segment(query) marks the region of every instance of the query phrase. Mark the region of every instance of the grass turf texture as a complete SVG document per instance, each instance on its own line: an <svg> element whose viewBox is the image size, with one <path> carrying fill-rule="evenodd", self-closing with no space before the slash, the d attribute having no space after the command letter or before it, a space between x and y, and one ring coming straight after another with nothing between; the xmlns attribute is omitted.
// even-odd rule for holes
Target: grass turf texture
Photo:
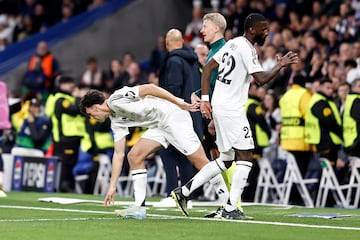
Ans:
<svg viewBox="0 0 360 240"><path fill-rule="evenodd" d="M112 206L105 209L101 204L91 203L84 203L64 205L53 203L39 202L38 198L55 197L60 197L96 200L103 200L103 197L88 195L54 193L50 194L27 192L9 192L7 198L0 198L0 240L17 239L21 240L32 239L40 240L57 239L129 239L133 240L142 239L150 240L201 239L267 239L271 240L324 239L328 240L335 239L360 240L360 209L338 209L332 208L312 209L299 207L249 206L243 207L246 214L254 217L255 221L240 221L210 220L201 218L204 214L212 211L217 207L195 207L189 210L190 218L183 217L177 208L160 208L148 207L147 211L148 215L145 220L125 219L118 218L113 213L115 209L123 208L123 206ZM300 218L287 215L298 213L335 214L351 214L351 217L330 219L312 218L305 217ZM116 198L116 201L130 201L132 199ZM161 198L148 198L147 201L157 201Z"/></svg>

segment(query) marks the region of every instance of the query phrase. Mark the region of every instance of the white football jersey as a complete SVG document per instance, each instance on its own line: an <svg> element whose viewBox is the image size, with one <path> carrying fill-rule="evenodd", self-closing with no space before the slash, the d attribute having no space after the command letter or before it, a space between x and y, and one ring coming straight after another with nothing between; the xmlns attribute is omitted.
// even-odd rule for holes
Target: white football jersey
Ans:
<svg viewBox="0 0 360 240"><path fill-rule="evenodd" d="M252 73L264 71L259 62L256 50L250 42L245 37L241 36L228 41L214 56L213 58L219 65L218 70L218 74L212 99L212 106L214 112L224 115L239 115L244 110L240 110L245 104L248 98L248 91Z"/></svg>
<svg viewBox="0 0 360 240"><path fill-rule="evenodd" d="M110 117L111 121L111 125L114 135L114 140L118 141L124 136L128 134L128 127L135 127L135 126L151 128L157 128L162 122L166 120L167 116L174 111L185 111L176 105L168 101L152 96L147 96L144 98L139 98L139 87L135 86L136 87L124 87L114 92L109 98L107 102L113 113Z"/></svg>

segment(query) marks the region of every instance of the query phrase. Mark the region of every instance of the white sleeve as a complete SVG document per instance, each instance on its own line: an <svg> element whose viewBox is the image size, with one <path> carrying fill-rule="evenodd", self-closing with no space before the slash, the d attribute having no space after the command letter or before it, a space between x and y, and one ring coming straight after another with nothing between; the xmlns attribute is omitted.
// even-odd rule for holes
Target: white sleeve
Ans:
<svg viewBox="0 0 360 240"><path fill-rule="evenodd" d="M231 40L229 40L229 41L225 43L225 45L218 50L214 55L213 58L216 62L220 64L220 63L222 60L222 58L224 53L224 51L225 53L228 48L229 43L233 41Z"/></svg>
<svg viewBox="0 0 360 240"><path fill-rule="evenodd" d="M114 92L114 94L119 95L120 95L125 98L132 99L139 98L139 86L130 87L126 86Z"/></svg>
<svg viewBox="0 0 360 240"><path fill-rule="evenodd" d="M238 47L238 51L237 51L241 56L243 60L244 66L246 67L248 74L252 74L257 72L261 72L264 71L260 63L259 64L258 56L256 52L256 49L245 42L241 42Z"/></svg>
<svg viewBox="0 0 360 240"><path fill-rule="evenodd" d="M129 131L127 127L122 127L114 125L116 124L111 124L111 128L113 132L114 138L114 142L120 141L123 137L129 134Z"/></svg>
<svg viewBox="0 0 360 240"><path fill-rule="evenodd" d="M139 94L139 88L138 86L132 87L128 87L126 86L116 91L109 97L108 101L109 107L113 110L115 110L117 107L118 106L125 104L131 103L132 102L137 101L140 99Z"/></svg>

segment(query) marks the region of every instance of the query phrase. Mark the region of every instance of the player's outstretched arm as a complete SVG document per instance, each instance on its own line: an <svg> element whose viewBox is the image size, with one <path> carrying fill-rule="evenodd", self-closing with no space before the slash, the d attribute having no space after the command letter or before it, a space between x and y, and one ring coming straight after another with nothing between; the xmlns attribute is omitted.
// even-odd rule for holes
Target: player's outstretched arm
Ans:
<svg viewBox="0 0 360 240"><path fill-rule="evenodd" d="M117 183L122 169L124 157L125 155L125 137L124 137L120 140L115 142L114 147L114 152L112 160L112 170L110 183L108 191L104 200L104 206L106 207L109 205L114 204L115 200L115 196Z"/></svg>
<svg viewBox="0 0 360 240"><path fill-rule="evenodd" d="M139 95L140 97L144 97L148 95L150 95L167 100L177 105L183 109L188 111L193 112L199 111L198 107L198 103L195 103L191 104L186 102L182 99L175 96L166 90L153 84L145 84L139 86Z"/></svg>
<svg viewBox="0 0 360 240"><path fill-rule="evenodd" d="M271 70L267 71L253 73L252 75L254 79L258 84L262 85L274 79L282 68L286 68L292 64L298 63L299 59L298 55L296 54L291 51L281 57L277 57L277 63Z"/></svg>

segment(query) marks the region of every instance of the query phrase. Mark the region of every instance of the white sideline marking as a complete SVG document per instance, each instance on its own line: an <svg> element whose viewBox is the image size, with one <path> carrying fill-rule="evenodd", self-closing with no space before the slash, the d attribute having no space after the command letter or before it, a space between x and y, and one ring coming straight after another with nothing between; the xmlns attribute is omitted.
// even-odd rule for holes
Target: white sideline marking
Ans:
<svg viewBox="0 0 360 240"><path fill-rule="evenodd" d="M113 214L113 212L103 211L82 210L72 209L54 208L33 207L23 206L14 206L4 205L0 205L0 208L4 208L21 209L35 210L52 211L70 212L88 213L105 214Z"/></svg>
<svg viewBox="0 0 360 240"><path fill-rule="evenodd" d="M281 226L300 227L309 228L328 229L349 230L360 231L360 227L344 227L336 226L320 225L298 224L294 223L272 222L261 221L247 220L223 220L207 218L195 217L175 216L155 214L147 214L148 217L152 217L155 219L187 219L205 221L221 221L243 223L251 224L274 225ZM0 208L21 209L33 210L52 211L72 212L81 213L107 214L114 215L114 212L104 211L81 210L75 209L46 208L39 207L17 206L1 205L0 204ZM68 220L75 221L100 220L112 220L117 218L94 218L88 217L90 218L75 218L53 219L0 219L0 222L25 222L48 221L64 221Z"/></svg>
<svg viewBox="0 0 360 240"><path fill-rule="evenodd" d="M67 204L88 203L102 204L105 202L98 200L81 199L77 198L57 197L47 197L37 199L41 202L50 202L67 205ZM289 205L275 204L266 204L260 203L246 202L242 202L242 206L270 206L276 207L282 209L289 209L293 207L294 206ZM221 206L221 203L217 201L192 201L192 206L199 206L203 207L206 206L211 206L216 207ZM162 203L158 201L146 201L146 206L159 207L169 207L171 206L162 206ZM134 203L134 201L115 201L113 205L128 206ZM171 207L176 208L176 205L174 201L172 206Z"/></svg>
<svg viewBox="0 0 360 240"><path fill-rule="evenodd" d="M80 221L97 220L114 220L114 218L66 218L58 219L42 218L40 219L3 219L1 220L0 218L0 222L34 222L51 221Z"/></svg>

